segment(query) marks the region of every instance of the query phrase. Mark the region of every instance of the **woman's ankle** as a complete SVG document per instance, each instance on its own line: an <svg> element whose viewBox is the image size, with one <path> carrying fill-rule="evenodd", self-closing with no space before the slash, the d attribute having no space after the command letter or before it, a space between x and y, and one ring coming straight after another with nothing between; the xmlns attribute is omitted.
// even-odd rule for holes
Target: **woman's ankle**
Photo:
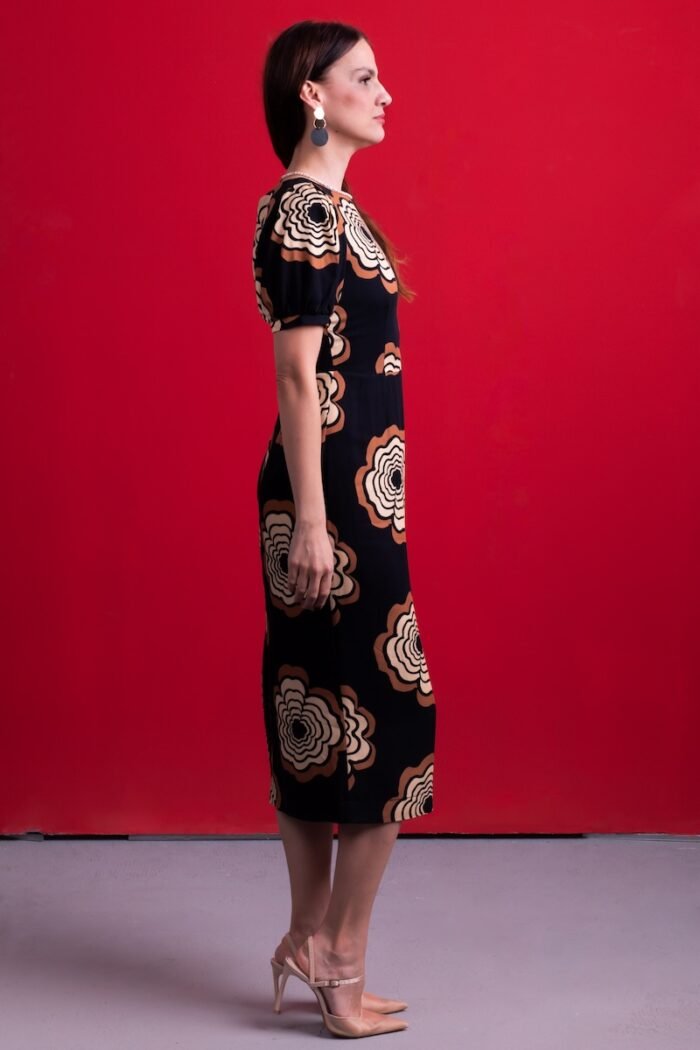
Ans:
<svg viewBox="0 0 700 1050"><path fill-rule="evenodd" d="M365 937L350 930L337 931L329 929L322 924L314 934L314 944L330 961L339 963L364 961L367 944Z"/></svg>
<svg viewBox="0 0 700 1050"><path fill-rule="evenodd" d="M313 925L307 922L302 922L291 926L289 932L292 940L297 948L305 942L309 935L315 935L320 924L318 923Z"/></svg>

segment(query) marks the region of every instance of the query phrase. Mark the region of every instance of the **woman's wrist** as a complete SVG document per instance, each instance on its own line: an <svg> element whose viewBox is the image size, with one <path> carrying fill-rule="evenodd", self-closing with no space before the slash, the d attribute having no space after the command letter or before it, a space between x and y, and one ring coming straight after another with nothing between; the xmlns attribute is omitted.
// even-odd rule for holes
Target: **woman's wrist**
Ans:
<svg viewBox="0 0 700 1050"><path fill-rule="evenodd" d="M322 514L297 516L296 521L297 528L308 530L319 528L326 530L326 520L325 513Z"/></svg>

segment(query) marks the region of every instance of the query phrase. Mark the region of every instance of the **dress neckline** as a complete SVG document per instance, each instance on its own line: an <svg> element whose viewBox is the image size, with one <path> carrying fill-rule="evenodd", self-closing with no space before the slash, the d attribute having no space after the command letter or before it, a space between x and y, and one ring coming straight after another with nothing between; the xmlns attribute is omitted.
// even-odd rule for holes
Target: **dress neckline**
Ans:
<svg viewBox="0 0 700 1050"><path fill-rule="evenodd" d="M337 190L330 187L310 175L294 173L286 173L281 176L279 181L294 179L306 179L321 187L334 195L338 195L350 200L353 200L352 195L342 190Z"/></svg>

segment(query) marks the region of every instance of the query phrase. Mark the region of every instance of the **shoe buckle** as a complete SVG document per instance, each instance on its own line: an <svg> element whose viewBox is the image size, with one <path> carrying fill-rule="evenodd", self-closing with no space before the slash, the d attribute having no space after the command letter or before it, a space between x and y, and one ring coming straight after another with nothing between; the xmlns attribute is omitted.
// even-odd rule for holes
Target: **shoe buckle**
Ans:
<svg viewBox="0 0 700 1050"><path fill-rule="evenodd" d="M340 983L340 979L330 979L329 982L329 986L332 987L338 987Z"/></svg>

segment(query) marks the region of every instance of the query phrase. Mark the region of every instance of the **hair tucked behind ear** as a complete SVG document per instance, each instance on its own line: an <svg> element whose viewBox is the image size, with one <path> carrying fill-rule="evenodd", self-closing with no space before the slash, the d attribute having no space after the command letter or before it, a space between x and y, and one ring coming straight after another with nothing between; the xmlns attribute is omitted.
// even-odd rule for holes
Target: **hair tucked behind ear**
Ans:
<svg viewBox="0 0 700 1050"><path fill-rule="evenodd" d="M289 26L273 41L267 53L263 73L263 101L265 117L273 148L285 168L290 164L294 151L306 128L305 107L299 94L305 80L323 81L328 68L362 39L369 40L358 28L344 23L304 20ZM401 279L399 266L406 258L399 258L395 247L378 225L359 205L353 194L353 201L363 220L385 254L396 274L398 293L410 302L416 295ZM344 178L341 189L351 193L348 183Z"/></svg>

